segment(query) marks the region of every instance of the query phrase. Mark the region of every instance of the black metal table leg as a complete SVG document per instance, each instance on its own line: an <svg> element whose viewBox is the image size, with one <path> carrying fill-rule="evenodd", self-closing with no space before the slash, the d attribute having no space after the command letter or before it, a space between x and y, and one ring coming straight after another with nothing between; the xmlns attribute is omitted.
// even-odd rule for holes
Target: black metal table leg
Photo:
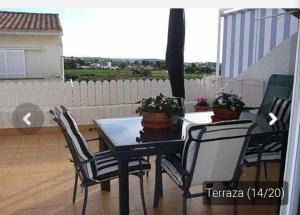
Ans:
<svg viewBox="0 0 300 215"><path fill-rule="evenodd" d="M163 195L162 186L162 180L161 163L161 155L157 155L156 160L156 164L155 181L155 191L154 195L153 208L157 208L158 207L159 199Z"/></svg>
<svg viewBox="0 0 300 215"><path fill-rule="evenodd" d="M101 190L104 191L108 191L106 192L110 191L110 181L104 181L106 182L102 182L100 186L101 186ZM99 151L103 151L108 149L107 145L105 143L101 137L99 139Z"/></svg>
<svg viewBox="0 0 300 215"><path fill-rule="evenodd" d="M158 179L159 193L159 197L163 197L163 188L162 175L161 160L161 155L158 155L156 161L156 167L159 174L158 175Z"/></svg>
<svg viewBox="0 0 300 215"><path fill-rule="evenodd" d="M119 162L119 207L120 215L129 215L129 186L128 167L128 161L124 160L120 161Z"/></svg>

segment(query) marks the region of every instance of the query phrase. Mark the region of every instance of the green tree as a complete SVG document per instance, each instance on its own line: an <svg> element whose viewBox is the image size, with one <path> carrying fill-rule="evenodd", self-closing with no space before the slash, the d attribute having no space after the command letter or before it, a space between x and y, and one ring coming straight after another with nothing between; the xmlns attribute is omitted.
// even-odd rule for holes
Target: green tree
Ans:
<svg viewBox="0 0 300 215"><path fill-rule="evenodd" d="M67 69L76 69L77 67L77 62L75 58L65 58L64 61L64 68Z"/></svg>
<svg viewBox="0 0 300 215"><path fill-rule="evenodd" d="M146 70L142 68L136 68L132 70L132 74L135 76L139 77L143 76L141 77L150 77L152 73L151 72L150 70Z"/></svg>
<svg viewBox="0 0 300 215"><path fill-rule="evenodd" d="M119 66L121 69L125 69L127 65L126 64L125 62L121 62L119 65Z"/></svg>
<svg viewBox="0 0 300 215"><path fill-rule="evenodd" d="M185 68L186 73L190 73L193 74L197 71L196 70L194 67L190 66L190 67Z"/></svg>
<svg viewBox="0 0 300 215"><path fill-rule="evenodd" d="M147 65L147 61L146 60L142 60L142 65L145 66Z"/></svg>

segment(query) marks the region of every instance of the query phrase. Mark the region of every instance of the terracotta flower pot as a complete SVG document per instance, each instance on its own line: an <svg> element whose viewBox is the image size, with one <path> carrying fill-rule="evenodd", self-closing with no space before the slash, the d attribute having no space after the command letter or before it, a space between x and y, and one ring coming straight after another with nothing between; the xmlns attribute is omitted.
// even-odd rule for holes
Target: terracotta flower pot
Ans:
<svg viewBox="0 0 300 215"><path fill-rule="evenodd" d="M194 106L194 108L196 112L200 112L209 111L209 106L196 106L198 105Z"/></svg>
<svg viewBox="0 0 300 215"><path fill-rule="evenodd" d="M142 112L143 119L142 123L145 128L152 128L156 129L163 128L169 128L171 125L171 120L169 116L165 113L158 113Z"/></svg>
<svg viewBox="0 0 300 215"><path fill-rule="evenodd" d="M240 115L241 111L240 109L230 110L226 108L217 107L213 107L212 109L214 113L213 120L216 121L229 120L238 119Z"/></svg>

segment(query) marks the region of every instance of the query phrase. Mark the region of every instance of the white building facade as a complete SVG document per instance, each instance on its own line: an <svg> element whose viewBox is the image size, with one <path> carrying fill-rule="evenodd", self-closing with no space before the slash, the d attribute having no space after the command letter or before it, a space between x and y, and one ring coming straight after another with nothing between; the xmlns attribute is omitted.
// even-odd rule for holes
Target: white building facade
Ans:
<svg viewBox="0 0 300 215"><path fill-rule="evenodd" d="M52 78L63 78L64 73L63 66L62 38L62 30L59 19L58 14L21 13L17 12L0 12L0 80L7 79L21 79Z"/></svg>

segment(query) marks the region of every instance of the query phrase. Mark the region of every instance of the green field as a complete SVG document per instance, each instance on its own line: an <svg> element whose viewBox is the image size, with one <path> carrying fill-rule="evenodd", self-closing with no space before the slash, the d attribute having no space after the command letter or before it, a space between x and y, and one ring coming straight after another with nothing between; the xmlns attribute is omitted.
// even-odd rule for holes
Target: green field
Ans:
<svg viewBox="0 0 300 215"><path fill-rule="evenodd" d="M101 69L65 69L65 80L71 80L69 79L76 80L105 80L130 79L128 80L135 79L168 79L168 75L167 71L162 70L158 71L151 71L151 74L148 76L138 75L131 73L133 72L128 70L122 69L117 70ZM199 78L201 79L203 75L201 74L194 74L186 73L185 75L185 79L195 79Z"/></svg>

